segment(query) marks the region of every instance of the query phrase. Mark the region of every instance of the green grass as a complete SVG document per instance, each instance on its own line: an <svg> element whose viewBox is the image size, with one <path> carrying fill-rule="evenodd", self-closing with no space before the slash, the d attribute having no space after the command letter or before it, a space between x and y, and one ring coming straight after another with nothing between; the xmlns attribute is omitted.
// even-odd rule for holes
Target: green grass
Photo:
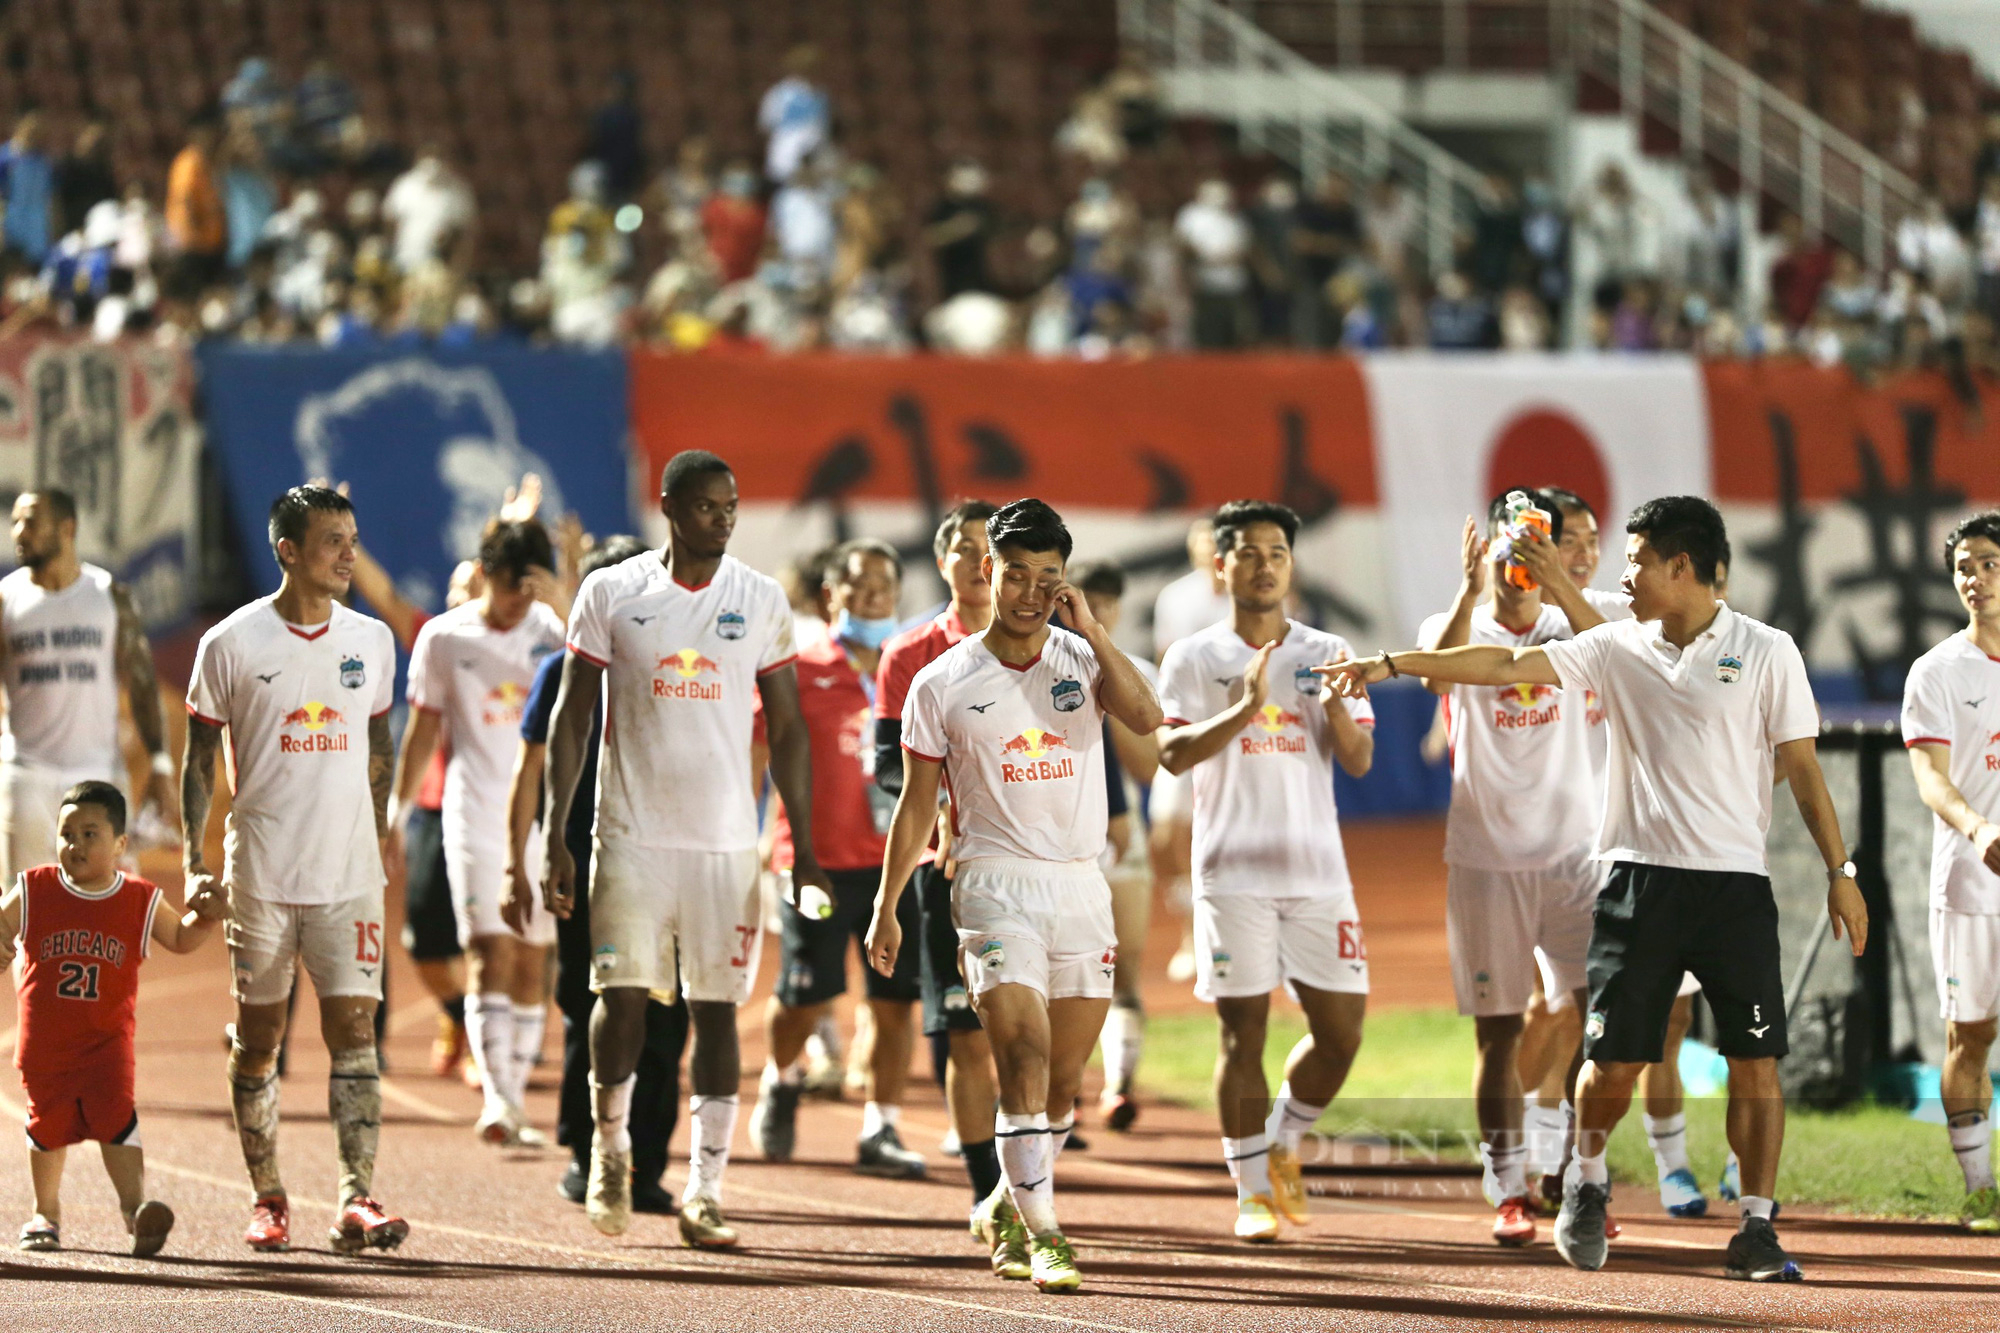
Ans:
<svg viewBox="0 0 2000 1333"><path fill-rule="evenodd" d="M1901 1109L1866 1104L1836 1113L1791 1108L1778 1192L1783 1202L1817 1205L1855 1214L1907 1218L1955 1218L1964 1187L1942 1128L1913 1120ZM1369 1014L1362 1048L1344 1091L1320 1123L1322 1133L1378 1130L1406 1149L1435 1150L1447 1161L1476 1161L1476 1128L1470 1099L1473 1047L1471 1022L1448 1010L1384 1010ZM1140 1081L1145 1092L1184 1105L1213 1108L1212 1081L1217 1040L1214 1016L1205 1012L1160 1016L1150 1019ZM1722 1098L1689 1098L1687 1105L1691 1158L1710 1195L1727 1151ZM1653 1182L1655 1170L1636 1107L1611 1140L1610 1165L1615 1180ZM1271 1014L1266 1062L1274 1092L1282 1076L1283 1059L1306 1029L1297 1011L1280 1009Z"/></svg>

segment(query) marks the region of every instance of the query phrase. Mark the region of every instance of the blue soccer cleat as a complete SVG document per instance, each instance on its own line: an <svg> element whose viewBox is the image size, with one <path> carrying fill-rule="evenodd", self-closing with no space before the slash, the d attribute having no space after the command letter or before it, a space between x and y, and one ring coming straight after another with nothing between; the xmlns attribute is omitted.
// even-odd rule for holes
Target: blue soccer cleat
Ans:
<svg viewBox="0 0 2000 1333"><path fill-rule="evenodd" d="M1731 1152L1727 1157L1723 1171L1718 1183L1718 1196L1722 1201L1733 1204L1739 1201L1741 1194L1740 1164L1735 1153Z"/></svg>
<svg viewBox="0 0 2000 1333"><path fill-rule="evenodd" d="M1689 1168L1681 1167L1660 1177L1659 1186L1662 1205L1667 1213L1678 1218L1700 1218L1706 1215L1708 1201L1701 1191L1696 1178Z"/></svg>

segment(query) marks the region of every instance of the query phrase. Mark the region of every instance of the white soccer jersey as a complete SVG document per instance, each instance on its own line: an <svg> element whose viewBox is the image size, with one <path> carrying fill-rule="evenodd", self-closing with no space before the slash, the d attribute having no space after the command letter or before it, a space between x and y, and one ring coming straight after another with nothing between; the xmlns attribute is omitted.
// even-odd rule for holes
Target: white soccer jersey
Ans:
<svg viewBox="0 0 2000 1333"><path fill-rule="evenodd" d="M446 823L501 839L507 836L507 795L519 746L522 711L540 659L563 646L564 626L559 616L543 602L533 602L522 622L503 632L487 624L474 601L429 619L419 633L409 662L408 699L413 707L439 715L442 724L440 742L449 748L442 813Z"/></svg>
<svg viewBox="0 0 2000 1333"><path fill-rule="evenodd" d="M1801 655L1790 636L1722 605L1708 628L1680 651L1664 640L1659 622L1613 621L1543 647L1564 686L1594 690L1605 703L1610 744L1605 809L1596 842L1596 859L1689 869L1767 874L1765 844L1771 813L1775 746L1818 735L1818 713Z"/></svg>
<svg viewBox="0 0 2000 1333"><path fill-rule="evenodd" d="M792 609L776 581L725 555L709 582L692 589L673 579L656 551L598 571L585 580L574 604L568 629L569 650L603 668L606 706L595 825L597 838L651 848L733 852L756 846L758 832L749 761L758 678L789 666L795 656Z"/></svg>
<svg viewBox="0 0 2000 1333"><path fill-rule="evenodd" d="M1592 690L1585 693L1590 755L1594 774L1601 794L1608 762L1608 734L1605 728L1606 715L1603 703ZM1608 621L1634 619L1629 596L1621 592L1585 588L1580 591L1588 603Z"/></svg>
<svg viewBox="0 0 2000 1333"><path fill-rule="evenodd" d="M1445 696L1453 779L1444 858L1449 864L1503 872L1537 870L1552 865L1589 841L1596 830L1602 810L1602 783L1591 761L1588 712L1584 692L1539 685L1479 686L1459 684ZM1501 624L1488 603L1480 604L1470 618L1467 644L1524 648L1573 637L1569 621L1560 609L1544 604L1535 623L1519 633ZM1449 616L1439 615L1426 620L1419 633L1420 643L1434 643Z"/></svg>
<svg viewBox="0 0 2000 1333"><path fill-rule="evenodd" d="M953 855L960 863L985 858L1021 858L1054 862L1094 861L1104 847L1107 824L1107 791L1102 748L1104 715L1098 697L1101 667L1088 643L1075 633L1051 626L1041 654L1025 668L1002 662L986 647L984 632L961 641L919 671L911 684L902 716L902 743L914 756L943 764L954 829Z"/></svg>
<svg viewBox="0 0 2000 1333"><path fill-rule="evenodd" d="M2000 820L2000 665L1958 632L1916 660L1907 678L1901 714L1905 746L1930 743L1950 746L1948 776L1971 807L1986 818ZM1973 842L1940 819L1934 818L1931 876L1931 905L1953 912L1982 915L2000 914L2000 877L1985 867Z"/></svg>
<svg viewBox="0 0 2000 1333"><path fill-rule="evenodd" d="M34 582L28 568L17 569L0 580L0 635L7 649L3 674L7 708L0 729L0 761L53 770L79 779L95 778L125 783L118 738L119 684L116 663L117 610L112 597L113 577L108 571L85 563L78 578L59 591L49 593Z"/></svg>
<svg viewBox="0 0 2000 1333"><path fill-rule="evenodd" d="M369 774L368 722L390 710L394 700L395 643L386 624L335 603L330 620L317 627L294 626L282 619L268 596L243 607L202 635L186 704L191 714L212 725L227 726L234 798L227 820L225 882L230 890L273 903L312 905L338 903L380 890L384 883Z"/></svg>
<svg viewBox="0 0 2000 1333"><path fill-rule="evenodd" d="M1252 894L1285 898L1330 895L1352 891L1333 793L1331 727L1322 704L1323 680L1309 669L1354 652L1342 637L1288 620L1285 638L1273 652L1267 668L1267 701L1256 717L1222 751L1190 769L1194 800L1192 865L1195 895ZM1192 634L1170 647L1162 664L1162 705L1170 726L1199 722L1221 713L1240 697L1242 675L1256 649L1239 637L1228 622ZM1356 723L1373 726L1373 707L1366 698L1342 701Z"/></svg>

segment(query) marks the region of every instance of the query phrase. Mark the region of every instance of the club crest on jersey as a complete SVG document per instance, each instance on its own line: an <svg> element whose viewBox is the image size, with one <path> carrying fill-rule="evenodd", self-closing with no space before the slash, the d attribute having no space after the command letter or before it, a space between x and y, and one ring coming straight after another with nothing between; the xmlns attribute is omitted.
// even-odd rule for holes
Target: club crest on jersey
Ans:
<svg viewBox="0 0 2000 1333"><path fill-rule="evenodd" d="M657 659L652 693L655 698L672 698L696 700L720 700L723 687L720 680L705 681L700 678L706 675L719 676L722 669L719 663L693 649L681 649Z"/></svg>
<svg viewBox="0 0 2000 1333"><path fill-rule="evenodd" d="M1058 712L1073 712L1084 704L1084 693L1079 681L1066 679L1057 682L1051 689L1053 705Z"/></svg>
<svg viewBox="0 0 2000 1333"><path fill-rule="evenodd" d="M1323 693L1323 683L1310 667L1302 666L1295 670L1294 676L1295 688L1299 695L1316 698Z"/></svg>
<svg viewBox="0 0 2000 1333"><path fill-rule="evenodd" d="M716 630L719 636L727 640L740 640L746 635L747 628L744 616L735 611L724 611L717 616Z"/></svg>
<svg viewBox="0 0 2000 1333"><path fill-rule="evenodd" d="M365 683L365 664L359 656L347 656L340 662L340 681L343 686L350 689L360 689Z"/></svg>
<svg viewBox="0 0 2000 1333"><path fill-rule="evenodd" d="M1742 670L1742 661L1734 656L1726 656L1719 659L1716 668L1716 679L1723 684L1735 683L1740 677Z"/></svg>
<svg viewBox="0 0 2000 1333"><path fill-rule="evenodd" d="M346 751L348 747L348 738L343 727L339 732L328 733L326 729L332 724L345 722L344 713L318 701L311 701L284 715L280 720L281 731L279 742L281 753L317 753ZM293 729L304 731L303 735L289 733Z"/></svg>
<svg viewBox="0 0 2000 1333"><path fill-rule="evenodd" d="M1064 734L1031 727L1001 745L1001 774L1004 783L1044 781L1074 776L1076 761L1069 755L1056 760L1048 757L1055 749L1072 749ZM1026 762L1012 762L1017 756Z"/></svg>

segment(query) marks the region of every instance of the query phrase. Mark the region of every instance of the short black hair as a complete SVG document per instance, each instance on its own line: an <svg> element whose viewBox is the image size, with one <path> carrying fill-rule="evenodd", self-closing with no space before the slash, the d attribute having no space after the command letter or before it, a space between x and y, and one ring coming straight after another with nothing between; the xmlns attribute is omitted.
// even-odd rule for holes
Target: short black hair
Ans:
<svg viewBox="0 0 2000 1333"><path fill-rule="evenodd" d="M854 556L875 556L888 560L899 581L903 572L903 563L900 555L893 546L886 542L875 538L855 538L840 544L827 555L821 574L822 582L831 585L844 575Z"/></svg>
<svg viewBox="0 0 2000 1333"><path fill-rule="evenodd" d="M552 543L546 528L538 519L497 522L489 526L482 538L478 554L479 565L488 577L502 573L518 583L532 566L554 571L555 563Z"/></svg>
<svg viewBox="0 0 2000 1333"><path fill-rule="evenodd" d="M1534 505L1550 515L1550 541L1559 541L1563 533L1564 507L1553 490L1524 487L1512 487L1495 496L1489 503L1487 514L1487 528L1489 535L1496 533L1505 519L1508 497L1517 490L1526 493Z"/></svg>
<svg viewBox="0 0 2000 1333"><path fill-rule="evenodd" d="M56 521L75 521L78 516L77 504L73 494L65 489L53 487L33 487L23 493L33 496L50 510Z"/></svg>
<svg viewBox="0 0 2000 1333"><path fill-rule="evenodd" d="M1067 562L1073 550L1073 538L1058 513L1044 501L1036 498L1022 498L1001 507L987 520L986 528L990 546L996 554L1003 546L1026 552L1056 551L1062 561Z"/></svg>
<svg viewBox="0 0 2000 1333"><path fill-rule="evenodd" d="M1989 510L1968 517L1955 526L1947 536L1944 543L1944 560L1948 572L1955 570L1955 553L1959 544L1971 538L1984 538L2000 546L2000 510Z"/></svg>
<svg viewBox="0 0 2000 1333"><path fill-rule="evenodd" d="M1723 517L1711 502L1696 496L1668 496L1646 501L1632 512L1625 527L1628 534L1641 535L1662 557L1688 556L1696 580L1705 586L1714 587L1718 562L1726 560L1730 550Z"/></svg>
<svg viewBox="0 0 2000 1333"><path fill-rule="evenodd" d="M1595 520L1596 513L1593 507L1579 494L1566 488L1556 487L1544 487L1541 492L1563 512L1580 512L1588 514Z"/></svg>
<svg viewBox="0 0 2000 1333"><path fill-rule="evenodd" d="M650 549L640 538L627 534L615 534L601 541L579 562L578 575L580 579L600 570L625 561L646 552Z"/></svg>
<svg viewBox="0 0 2000 1333"><path fill-rule="evenodd" d="M296 544L302 542L314 513L342 514L353 512L353 507L347 497L328 487L308 484L293 487L281 494L271 507L268 525L268 538L275 556L281 540L289 540Z"/></svg>
<svg viewBox="0 0 2000 1333"><path fill-rule="evenodd" d="M124 836L127 824L127 804L123 793L112 783L100 780L87 780L70 787L62 797L58 807L74 805L94 805L103 809L116 837Z"/></svg>
<svg viewBox="0 0 2000 1333"><path fill-rule="evenodd" d="M1087 595L1106 596L1120 600L1126 592L1127 578L1124 568L1116 561L1104 560L1090 563L1072 572L1071 583Z"/></svg>
<svg viewBox="0 0 2000 1333"><path fill-rule="evenodd" d="M967 500L955 505L943 515L934 535L933 548L935 559L941 563L949 552L964 525L969 522L984 524L997 512L997 506L985 501Z"/></svg>
<svg viewBox="0 0 2000 1333"><path fill-rule="evenodd" d="M1255 523L1272 523L1284 531L1287 547L1294 545L1301 522L1296 512L1286 506L1273 502L1253 500L1237 500L1223 504L1216 512L1211 521L1216 551L1221 555L1233 549L1241 530Z"/></svg>
<svg viewBox="0 0 2000 1333"><path fill-rule="evenodd" d="M722 458L706 450L691 449L679 452L670 459L663 470L661 486L662 497L670 498L684 490L687 485L700 478L713 475L733 475L733 470Z"/></svg>

